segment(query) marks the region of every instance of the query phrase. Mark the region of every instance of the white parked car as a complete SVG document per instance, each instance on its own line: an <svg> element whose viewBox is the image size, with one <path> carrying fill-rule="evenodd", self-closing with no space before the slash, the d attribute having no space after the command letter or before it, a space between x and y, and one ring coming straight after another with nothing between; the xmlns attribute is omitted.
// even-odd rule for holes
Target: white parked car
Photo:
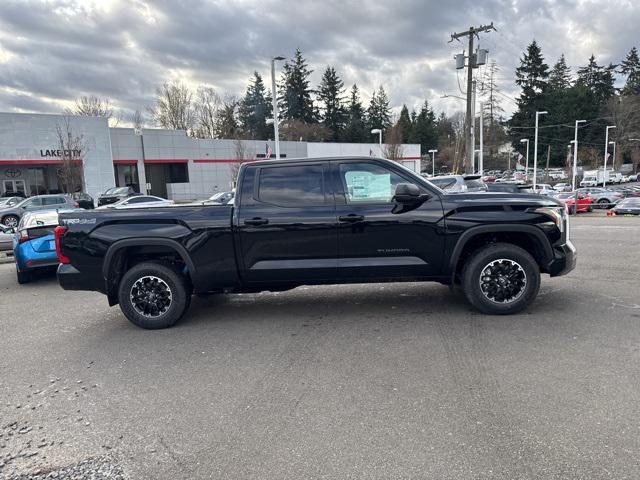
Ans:
<svg viewBox="0 0 640 480"><path fill-rule="evenodd" d="M567 183L558 183L552 188L557 192L563 192L570 191L571 189L571 185Z"/></svg>
<svg viewBox="0 0 640 480"><path fill-rule="evenodd" d="M155 196L147 195L141 195L125 198L115 203L114 203L97 207L97 209L116 209L139 208L143 208L167 206L173 205L174 201Z"/></svg>
<svg viewBox="0 0 640 480"><path fill-rule="evenodd" d="M543 195L550 195L556 192L552 186L548 184L537 184L534 190L534 193L537 193Z"/></svg>

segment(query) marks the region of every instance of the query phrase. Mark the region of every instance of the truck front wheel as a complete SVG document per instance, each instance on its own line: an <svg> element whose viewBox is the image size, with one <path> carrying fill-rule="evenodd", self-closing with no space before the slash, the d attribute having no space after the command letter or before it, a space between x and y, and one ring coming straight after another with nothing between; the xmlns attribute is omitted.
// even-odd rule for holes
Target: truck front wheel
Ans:
<svg viewBox="0 0 640 480"><path fill-rule="evenodd" d="M156 263L141 263L133 267L125 273L120 283L118 291L118 299L122 311L129 321L142 328L149 329L158 329L171 327L183 316L189 306L191 293L185 277L169 266Z"/></svg>
<svg viewBox="0 0 640 480"><path fill-rule="evenodd" d="M462 276L464 292L467 299L475 308L486 314L504 315L517 313L523 310L536 298L540 284L540 275L539 268L534 258L525 250L515 245L506 243L496 243L481 248L472 254L467 261L464 267Z"/></svg>

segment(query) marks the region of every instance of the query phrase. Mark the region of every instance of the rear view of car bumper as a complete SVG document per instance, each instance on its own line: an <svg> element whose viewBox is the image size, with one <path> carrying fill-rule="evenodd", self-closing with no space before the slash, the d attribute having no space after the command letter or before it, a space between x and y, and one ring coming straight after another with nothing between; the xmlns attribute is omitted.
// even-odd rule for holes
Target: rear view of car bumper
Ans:
<svg viewBox="0 0 640 480"><path fill-rule="evenodd" d="M551 277L561 276L570 272L575 268L577 260L577 251L571 241L567 241L565 244L554 246L553 250L554 254L554 257L548 265L548 271Z"/></svg>

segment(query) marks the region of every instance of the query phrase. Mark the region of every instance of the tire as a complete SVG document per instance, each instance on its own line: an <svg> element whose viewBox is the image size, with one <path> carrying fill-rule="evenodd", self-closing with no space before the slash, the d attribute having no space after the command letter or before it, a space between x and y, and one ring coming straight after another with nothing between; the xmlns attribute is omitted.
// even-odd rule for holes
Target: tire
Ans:
<svg viewBox="0 0 640 480"><path fill-rule="evenodd" d="M19 271L16 267L16 272L17 280L18 284L25 284L30 282L32 278L31 273L29 272L23 272Z"/></svg>
<svg viewBox="0 0 640 480"><path fill-rule="evenodd" d="M463 289L466 297L470 304L482 313L496 315L503 315L519 313L529 306L536 297L540 286L540 273L538 265L533 257L525 250L515 245L506 243L496 243L481 248L472 254L464 266L462 278ZM502 283L495 288L498 281L487 280L483 283L483 278L500 277L500 273L503 277L497 279ZM511 297L505 301L504 292ZM510 280L513 288L509 289Z"/></svg>
<svg viewBox="0 0 640 480"><path fill-rule="evenodd" d="M609 206L609 200L605 198L599 199L597 203L599 207L603 209L607 209Z"/></svg>
<svg viewBox="0 0 640 480"><path fill-rule="evenodd" d="M118 298L121 310L129 321L139 327L146 329L159 329L171 327L180 320L190 305L191 293L186 277L167 265L155 263L141 263L133 267L124 274L118 289ZM142 297L136 302L132 296Z"/></svg>
<svg viewBox="0 0 640 480"><path fill-rule="evenodd" d="M15 228L18 226L19 221L19 217L15 215L8 215L2 218L2 222L5 226Z"/></svg>

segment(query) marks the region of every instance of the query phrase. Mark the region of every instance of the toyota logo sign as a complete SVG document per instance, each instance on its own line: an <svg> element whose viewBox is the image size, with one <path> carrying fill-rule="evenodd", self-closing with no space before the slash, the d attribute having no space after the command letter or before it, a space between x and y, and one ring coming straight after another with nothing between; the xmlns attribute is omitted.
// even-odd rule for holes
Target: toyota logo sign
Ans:
<svg viewBox="0 0 640 480"><path fill-rule="evenodd" d="M13 168L10 168L5 170L5 176L8 178L16 178L21 176L21 170Z"/></svg>

